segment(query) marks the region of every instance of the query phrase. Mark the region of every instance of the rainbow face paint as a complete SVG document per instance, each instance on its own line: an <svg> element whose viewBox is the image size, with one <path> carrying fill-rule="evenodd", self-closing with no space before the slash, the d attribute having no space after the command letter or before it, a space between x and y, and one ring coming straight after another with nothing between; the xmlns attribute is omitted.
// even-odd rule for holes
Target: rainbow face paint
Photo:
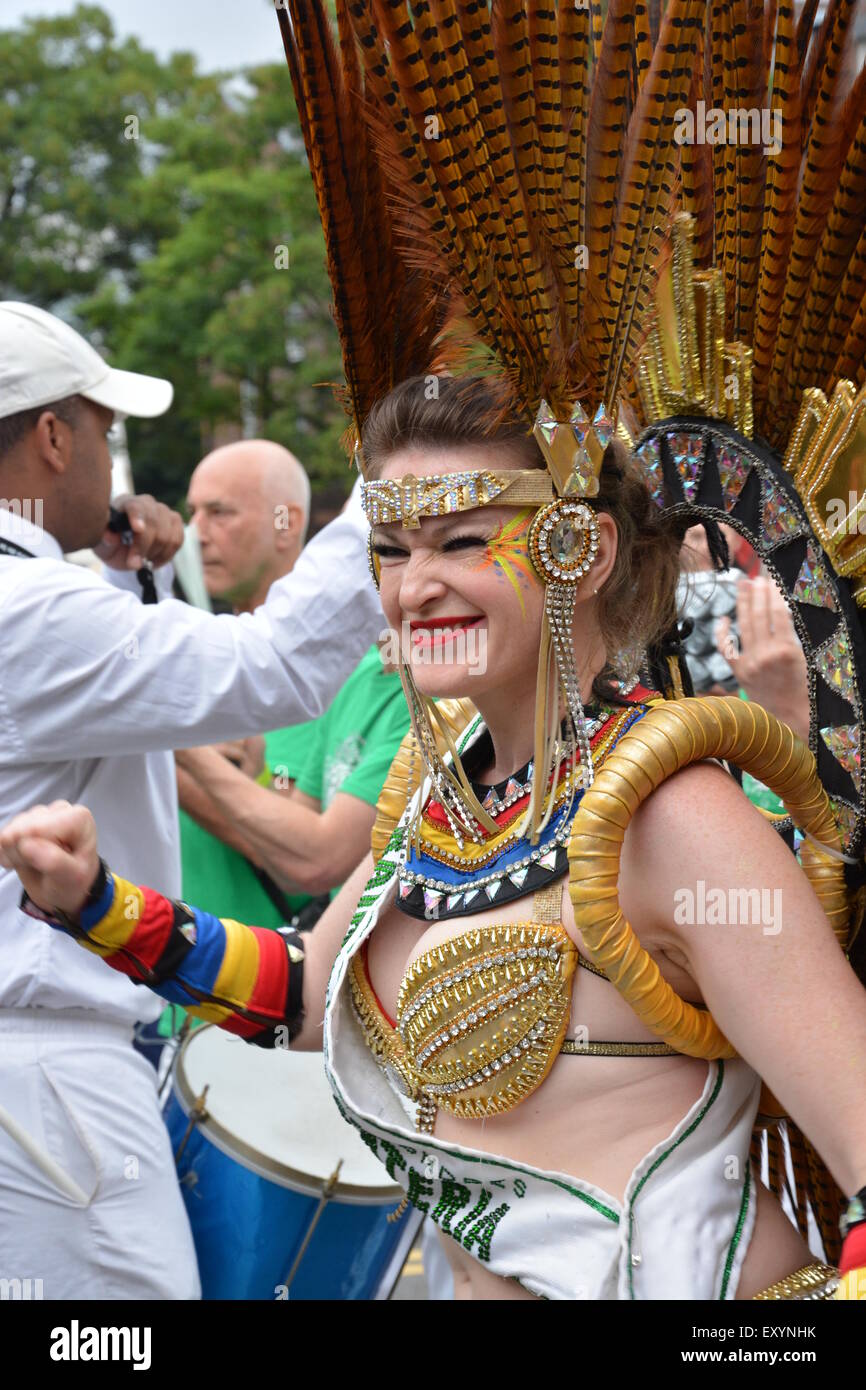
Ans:
<svg viewBox="0 0 866 1390"><path fill-rule="evenodd" d="M519 599L522 615L527 616L521 586L521 579L530 583L539 583L529 555L528 542L529 527L535 514L534 509L526 508L519 511L509 520L501 525L486 543L484 558L472 568L483 569L491 566L511 584Z"/></svg>

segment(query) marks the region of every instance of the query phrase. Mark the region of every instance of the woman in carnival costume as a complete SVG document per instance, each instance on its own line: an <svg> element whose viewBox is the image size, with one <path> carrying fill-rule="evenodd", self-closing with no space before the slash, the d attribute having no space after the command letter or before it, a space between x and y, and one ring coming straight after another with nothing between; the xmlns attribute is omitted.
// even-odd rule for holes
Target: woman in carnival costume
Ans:
<svg viewBox="0 0 866 1390"><path fill-rule="evenodd" d="M832 499L861 493L866 437L863 349L866 344L866 83L848 72L854 5L833 2L815 34L813 4L797 26L791 4L669 2L656 37L645 4L613 0L607 12L546 0L337 0L338 44L320 0L291 0L279 13L328 249L355 458L364 475L373 571L394 633L413 725L382 793L371 853L306 941L211 916L120 880L99 862L94 823L83 807L35 808L3 829L0 848L40 913L125 972L252 1042L321 1047L338 1108L447 1239L459 1294L483 1298L712 1299L858 1297L866 1292L866 1115L861 1102L866 1022L860 911L866 800L861 774L866 548L857 526L829 529ZM756 705L692 697L676 643L675 593L681 536L700 522L722 568L721 522L748 538L785 595L808 662L810 747ZM694 135L708 111L722 132L765 107L782 130L776 154L735 135L711 145ZM780 795L789 814L770 825L718 762L728 758ZM805 1243L810 1211L822 1236L823 1261Z"/></svg>

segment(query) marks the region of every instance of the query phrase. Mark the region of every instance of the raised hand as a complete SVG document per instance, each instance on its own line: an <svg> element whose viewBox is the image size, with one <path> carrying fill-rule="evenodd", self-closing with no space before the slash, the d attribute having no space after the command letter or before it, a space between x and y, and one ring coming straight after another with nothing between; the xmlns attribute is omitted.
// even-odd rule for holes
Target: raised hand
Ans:
<svg viewBox="0 0 866 1390"><path fill-rule="evenodd" d="M37 806L17 816L0 829L0 865L16 872L30 898L47 913L58 908L74 918L84 904L99 869L96 825L88 808L57 800L48 806Z"/></svg>
<svg viewBox="0 0 866 1390"><path fill-rule="evenodd" d="M806 661L785 600L774 581L768 575L740 581L737 592L737 621L741 641L734 641L729 618L720 619L715 632L716 643L750 700L754 700L783 720L804 740L809 737L809 709Z"/></svg>

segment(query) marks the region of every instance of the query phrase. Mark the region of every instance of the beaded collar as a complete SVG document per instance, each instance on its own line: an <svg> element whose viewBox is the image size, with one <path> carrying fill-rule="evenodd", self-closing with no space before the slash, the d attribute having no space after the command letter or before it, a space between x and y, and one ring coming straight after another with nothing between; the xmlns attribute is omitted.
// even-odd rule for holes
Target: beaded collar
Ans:
<svg viewBox="0 0 866 1390"><path fill-rule="evenodd" d="M506 902L533 893L567 872L567 846L571 825L582 796L579 763L562 767L553 795L554 809L536 847L512 830L528 804L533 766L530 762L502 782L492 786L473 782L473 790L497 823L498 831L484 836L481 842L458 846L445 813L434 798L429 799L422 815L419 844L406 847L398 873L397 907L412 918L435 920L472 914L489 902ZM619 708L588 709L588 728L594 763L598 766L622 735L645 711L643 701L653 698L653 692L638 686L631 693L635 702ZM492 750L489 735L482 725L477 730L469 763L480 767Z"/></svg>

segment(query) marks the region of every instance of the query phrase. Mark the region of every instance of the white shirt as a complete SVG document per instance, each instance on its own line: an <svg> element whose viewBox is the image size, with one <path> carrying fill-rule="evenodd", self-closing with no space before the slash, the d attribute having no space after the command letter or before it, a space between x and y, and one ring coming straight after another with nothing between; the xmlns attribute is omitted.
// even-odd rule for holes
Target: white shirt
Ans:
<svg viewBox="0 0 866 1390"><path fill-rule="evenodd" d="M367 524L354 494L350 506L307 545L292 572L272 586L266 602L252 614L215 616L168 597L151 606L141 604L135 575L106 571L106 578L64 561L58 542L44 531L0 509L0 534L31 552L35 558L0 555L0 824L33 805L63 799L88 805L98 826L100 853L118 874L176 898L181 891L177 798L172 749L240 737L297 723L322 713L383 627L382 611L366 560ZM129 1021L156 1019L162 1005L155 995L113 971L60 932L19 912L21 886L16 874L0 869L0 1007L88 1008ZM164 593L171 572L159 572L157 585Z"/></svg>

